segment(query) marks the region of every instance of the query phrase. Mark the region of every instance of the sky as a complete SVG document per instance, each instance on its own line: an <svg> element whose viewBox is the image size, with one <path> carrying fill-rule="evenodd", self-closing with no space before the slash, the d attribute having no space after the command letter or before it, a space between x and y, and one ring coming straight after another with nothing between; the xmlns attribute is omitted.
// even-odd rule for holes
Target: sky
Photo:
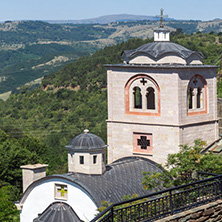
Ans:
<svg viewBox="0 0 222 222"><path fill-rule="evenodd" d="M73 20L93 18L106 15L121 14L126 14L141 15L154 16L160 13L160 9L163 8L165 13L171 18L177 19L194 20L204 20L202 21L212 20L216 18L222 18L222 0L1 0L0 13L0 21L27 20Z"/></svg>

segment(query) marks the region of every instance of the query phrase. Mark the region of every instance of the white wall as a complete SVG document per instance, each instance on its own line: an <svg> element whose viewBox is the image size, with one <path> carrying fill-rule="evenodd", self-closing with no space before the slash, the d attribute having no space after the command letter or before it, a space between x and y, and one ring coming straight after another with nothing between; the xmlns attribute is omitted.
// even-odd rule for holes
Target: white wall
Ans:
<svg viewBox="0 0 222 222"><path fill-rule="evenodd" d="M30 193L24 203L20 216L20 222L30 222L46 209L50 204L57 201L60 202L64 202L70 205L82 221L87 221L93 219L95 216L97 207L92 199L81 187L77 185L62 179L51 179L41 183L34 188ZM58 200L54 199L54 187L55 183L58 184L62 184L67 185L68 189L68 200Z"/></svg>

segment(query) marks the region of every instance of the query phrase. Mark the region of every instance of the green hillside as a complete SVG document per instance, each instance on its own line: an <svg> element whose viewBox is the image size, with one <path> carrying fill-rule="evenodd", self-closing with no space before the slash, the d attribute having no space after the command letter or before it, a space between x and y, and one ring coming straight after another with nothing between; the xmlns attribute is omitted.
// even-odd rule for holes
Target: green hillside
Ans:
<svg viewBox="0 0 222 222"><path fill-rule="evenodd" d="M50 74L51 72L55 72L66 64L76 60L82 56L89 56L101 48L119 43L123 41L127 41L132 38L141 38L143 39L152 38L154 29L159 26L159 21L152 21L142 20L140 21L126 21L104 24L50 24L46 22L38 21L9 21L0 24L0 94L9 91L15 91L17 87L21 86L28 82ZM174 31L178 28L182 28L185 33L190 34L199 31L203 33L213 31L216 33L222 33L222 20L216 20L204 22L200 21L182 21L173 20L165 21L164 25L172 31Z"/></svg>
<svg viewBox="0 0 222 222"><path fill-rule="evenodd" d="M67 171L67 152L64 147L68 144L73 137L81 133L86 127L93 133L100 136L106 143L107 96L107 89L106 70L102 64L122 63L122 59L120 55L123 50L136 48L143 44L152 41L148 39L144 40L140 39L130 39L129 41L105 48L95 53L91 56L85 56L53 73L44 78L40 87L31 90L27 87L23 87L19 93L13 93L6 102L0 100L0 168L1 175L0 184L11 193L10 200L14 200L18 199L21 193L21 172L19 165L38 162L49 164L48 170L48 174L59 173L63 173ZM192 35L184 34L179 29L172 34L172 41L176 42L190 49L200 51L205 55L204 63L217 65L222 51L222 41L221 36L212 32L208 34L197 33ZM221 87L218 91L218 95L222 96Z"/></svg>

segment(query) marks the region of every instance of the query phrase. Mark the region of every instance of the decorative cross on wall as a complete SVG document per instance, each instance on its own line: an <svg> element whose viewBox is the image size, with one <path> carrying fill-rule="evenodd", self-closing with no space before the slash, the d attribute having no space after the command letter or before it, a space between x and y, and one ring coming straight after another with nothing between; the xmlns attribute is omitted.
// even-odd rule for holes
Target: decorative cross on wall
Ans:
<svg viewBox="0 0 222 222"><path fill-rule="evenodd" d="M143 149L148 149L146 148L150 146L150 141L149 139L148 141L146 136L140 136L140 139L137 139L137 145L142 147L140 148Z"/></svg>
<svg viewBox="0 0 222 222"><path fill-rule="evenodd" d="M62 194L60 195L63 197L65 197L65 193L67 193L67 188L64 187L66 186L61 186L61 189L58 189L58 192Z"/></svg>
<svg viewBox="0 0 222 222"><path fill-rule="evenodd" d="M196 85L198 81L197 80L195 77L193 81L194 85Z"/></svg>
<svg viewBox="0 0 222 222"><path fill-rule="evenodd" d="M142 79L140 82L144 85L148 82L143 78Z"/></svg>
<svg viewBox="0 0 222 222"><path fill-rule="evenodd" d="M161 10L161 15L157 15L156 17L161 18L161 22L160 27L163 28L163 18L167 18L169 16L167 15L163 15L164 8L163 10L161 7L160 12Z"/></svg>

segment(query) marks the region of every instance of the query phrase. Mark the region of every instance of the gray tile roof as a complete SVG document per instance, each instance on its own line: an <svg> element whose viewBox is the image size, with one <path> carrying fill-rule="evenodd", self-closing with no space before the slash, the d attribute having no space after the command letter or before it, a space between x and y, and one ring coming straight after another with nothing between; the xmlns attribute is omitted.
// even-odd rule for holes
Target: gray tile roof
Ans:
<svg viewBox="0 0 222 222"><path fill-rule="evenodd" d="M67 204L63 202L55 202L51 204L42 212L44 213L39 214L39 216L32 221L34 222L73 222L79 222L81 221L77 215L72 208Z"/></svg>
<svg viewBox="0 0 222 222"><path fill-rule="evenodd" d="M222 157L222 140L221 138L215 141L204 149L203 148L202 153L204 153L211 152L216 155L221 155Z"/></svg>
<svg viewBox="0 0 222 222"><path fill-rule="evenodd" d="M203 58L203 56L201 53L190 50L178 44L171 42L163 42L159 41L161 42L154 42L145 44L136 49L130 50L126 50L122 52L122 56L124 56L130 59L131 58L135 55L137 54L144 53L150 56L155 59L159 59L161 57L165 54L169 53L173 53L176 54L184 59L186 59L192 55L192 54L196 54L197 55L201 58Z"/></svg>
<svg viewBox="0 0 222 222"><path fill-rule="evenodd" d="M104 141L98 136L94 134L90 133L87 131L73 138L70 143L66 146L65 147L74 151L92 150L102 148L104 148L108 145L105 145Z"/></svg>
<svg viewBox="0 0 222 222"><path fill-rule="evenodd" d="M134 68L139 69L137 68L145 69L143 68L162 69L172 69L170 70L177 69L187 69L187 68L191 69L202 68L200 69L214 68L218 68L218 66L212 65L194 64L178 64L174 63L154 64L130 64L123 63L119 64L104 64L105 67L110 68L122 68L120 69L127 68Z"/></svg>
<svg viewBox="0 0 222 222"><path fill-rule="evenodd" d="M144 191L142 184L142 171L158 172L162 172L161 168L157 164L150 160L145 158L139 157L126 157L107 165L107 171L102 175L91 175L75 173L69 174L60 175L60 177L64 177L78 184L86 190L92 197L98 206L101 206L101 201L105 200L111 203L115 203L120 201L124 195L129 195L138 194L139 196L151 193L151 191Z"/></svg>

